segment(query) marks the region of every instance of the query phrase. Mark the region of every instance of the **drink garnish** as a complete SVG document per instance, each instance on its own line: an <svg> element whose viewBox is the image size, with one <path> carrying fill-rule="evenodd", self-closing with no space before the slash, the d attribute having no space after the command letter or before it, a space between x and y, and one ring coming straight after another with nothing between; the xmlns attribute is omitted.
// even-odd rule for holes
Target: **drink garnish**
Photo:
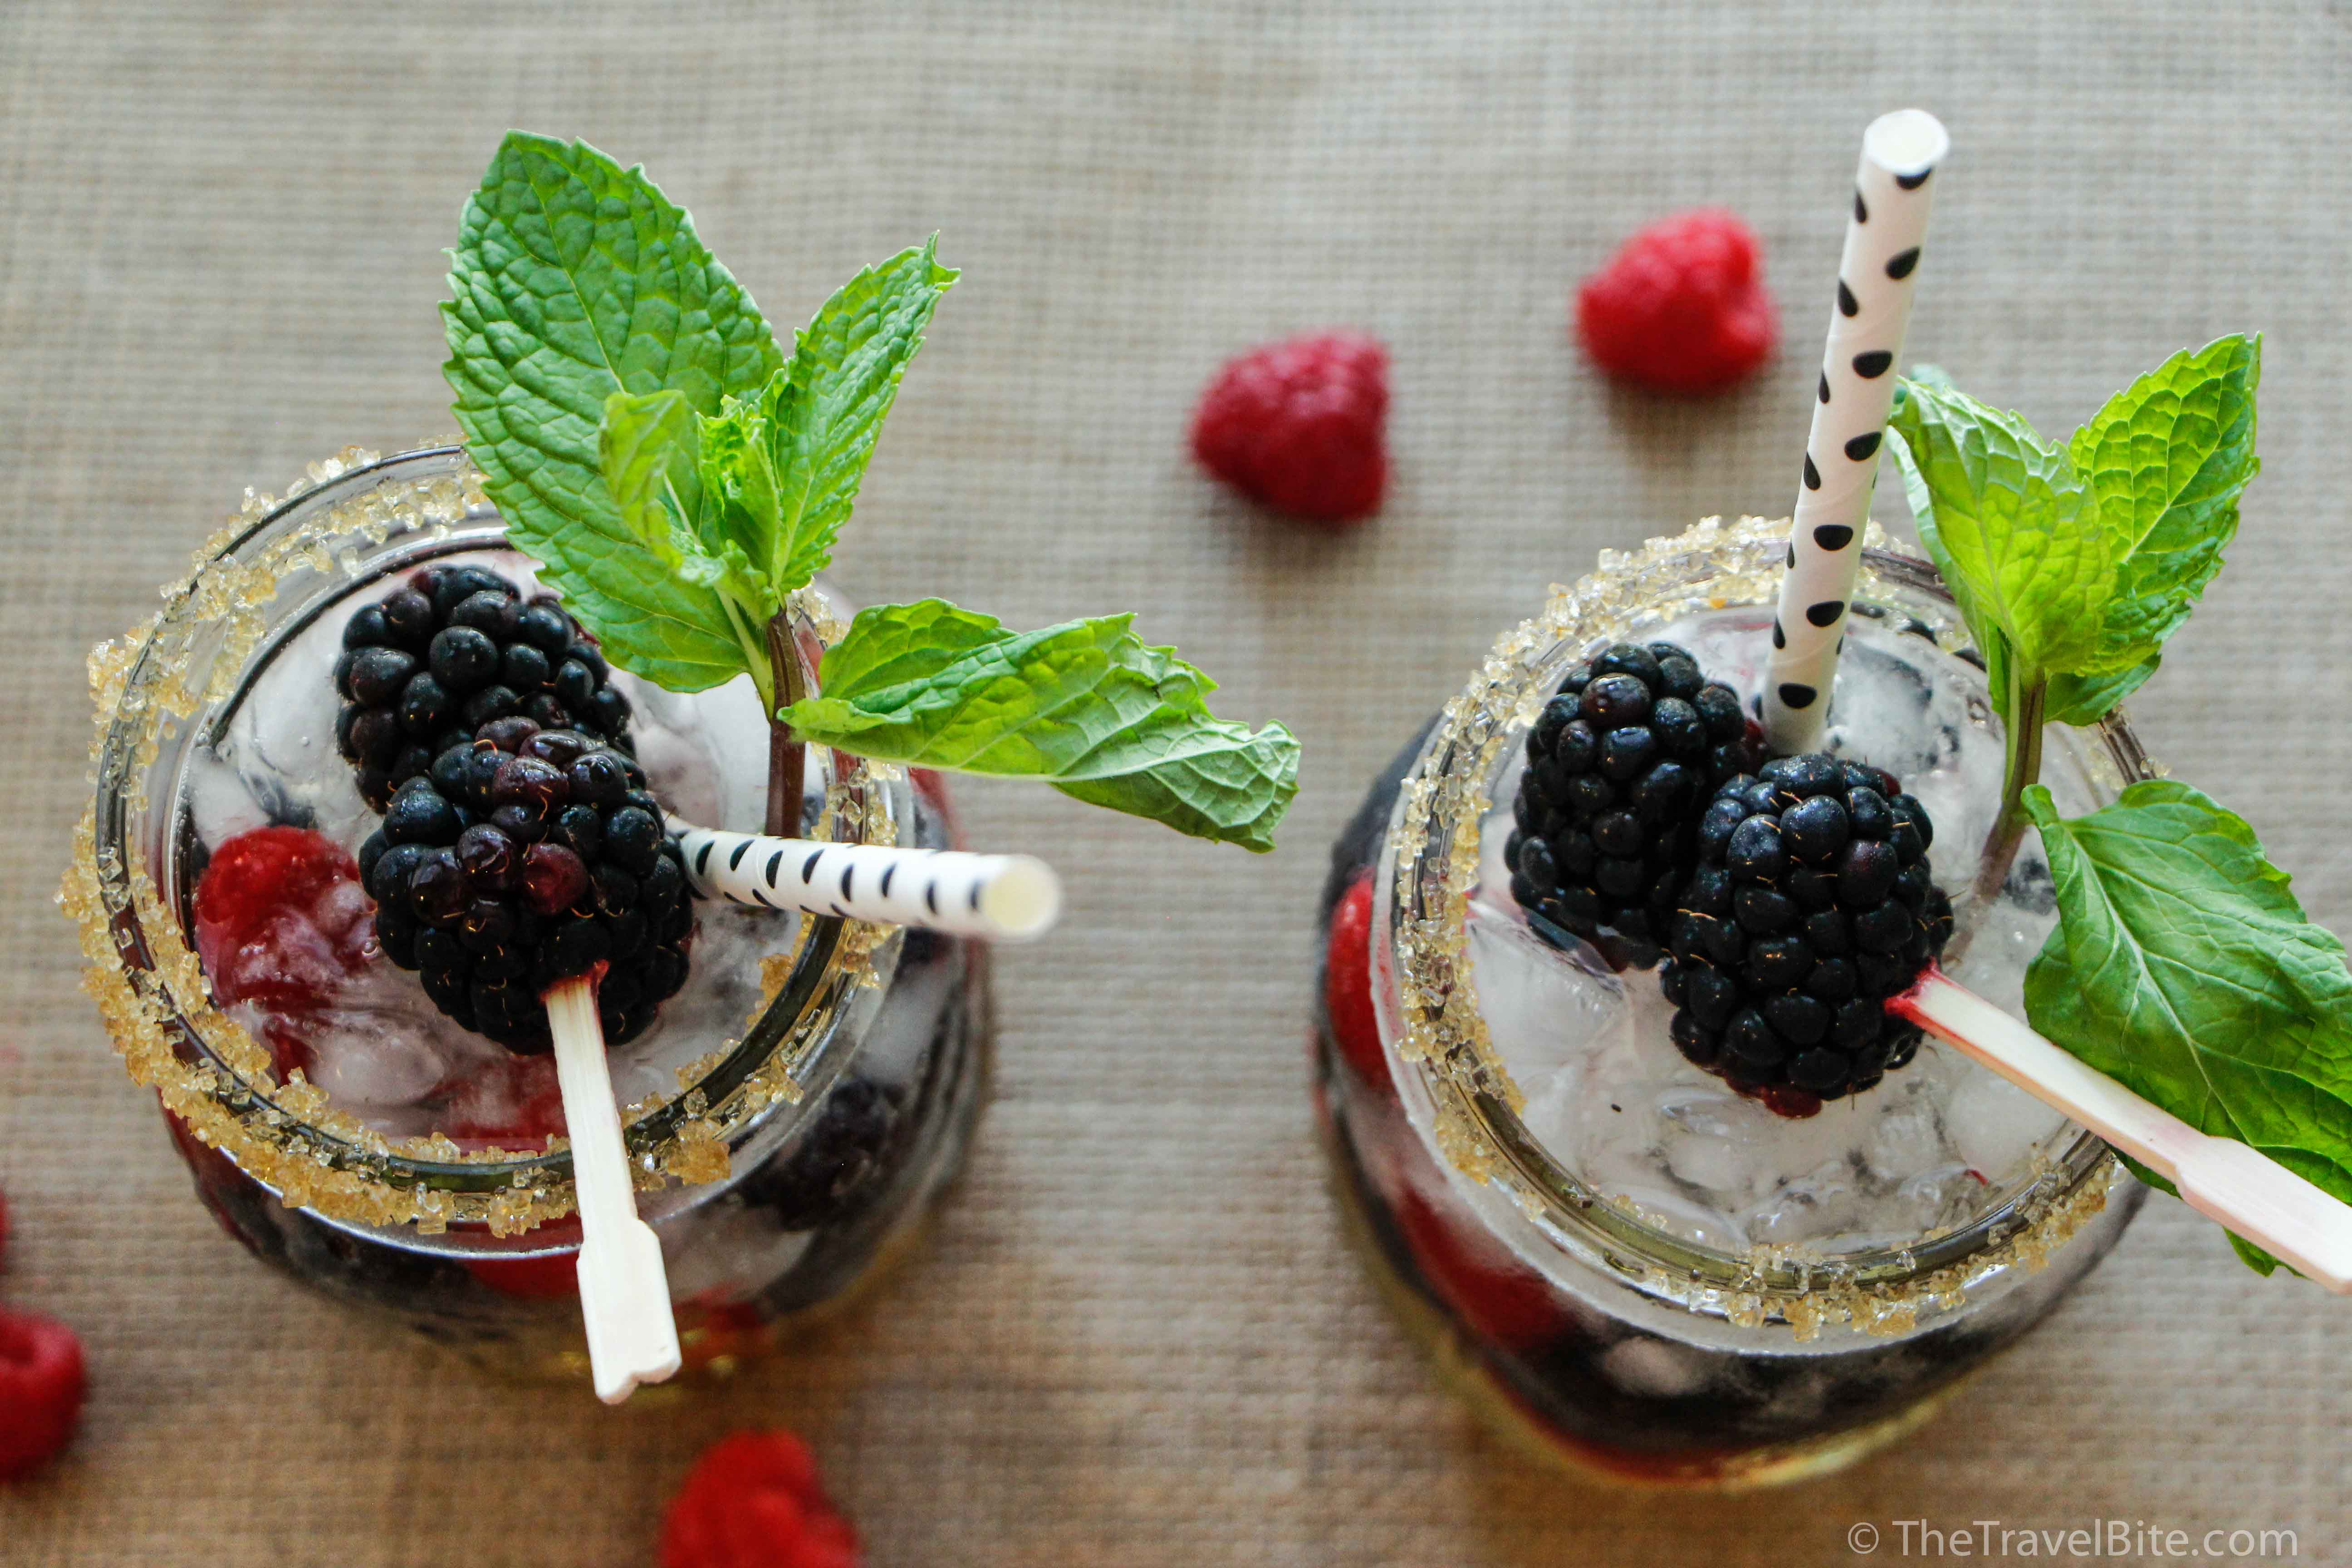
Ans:
<svg viewBox="0 0 2352 1568"><path fill-rule="evenodd" d="M1196 668L1129 634L1125 616L1083 620L1025 634L937 600L866 609L819 668L823 696L808 700L789 638L789 602L827 562L904 371L940 295L957 279L927 243L866 269L830 298L784 357L748 295L703 247L688 217L645 178L587 146L516 132L507 137L467 211L444 310L458 420L517 546L532 555L614 665L675 691L694 691L750 674L779 739L771 782L770 833L797 833L799 746L814 742L887 762L1048 781L1078 798L1160 821L1185 833L1264 850L1297 787L1297 742L1278 723L1255 732L1215 720L1202 700L1214 685Z"/></svg>
<svg viewBox="0 0 2352 1568"><path fill-rule="evenodd" d="M1997 895L2028 826L2038 830L2055 881L2060 923L2029 969L2024 1001L2032 1026L2072 1054L2200 1131L2246 1143L2342 1201L2352 1201L2352 983L2340 941L2308 921L2248 824L2205 795L2173 781L2135 783L2111 805L2068 820L2038 779L2044 723L2094 724L2157 671L2164 641L2187 620L2236 533L2239 497L2253 474L2260 338L2231 336L2174 356L2115 396L2063 445L2043 440L2021 416L1986 406L1937 378L1906 379L1891 426L1920 533L1987 660L1993 700L2010 737L2002 812L1972 904ZM2276 1260L2233 1236L2246 1261L2267 1274ZM2169 1189L2160 1174L2135 1163L2143 1178Z"/></svg>

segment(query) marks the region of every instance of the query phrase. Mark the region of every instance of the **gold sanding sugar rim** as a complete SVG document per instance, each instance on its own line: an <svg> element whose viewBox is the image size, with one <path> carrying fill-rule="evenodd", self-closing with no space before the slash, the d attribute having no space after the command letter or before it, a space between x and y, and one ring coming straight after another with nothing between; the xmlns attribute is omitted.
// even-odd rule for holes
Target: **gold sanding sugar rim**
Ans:
<svg viewBox="0 0 2352 1568"><path fill-rule="evenodd" d="M1840 1321L1868 1333L1908 1333L1923 1307L1956 1306L1970 1283L2014 1264L2035 1269L2103 1205L2120 1168L2096 1137L2084 1131L2011 1203L1956 1232L1884 1252L1829 1259L1781 1246L1729 1254L1683 1240L1561 1170L1517 1120L1525 1099L1493 1044L1476 993L1465 933L1470 896L1480 877L1480 837L1496 765L1548 700L1544 676L1557 650L1642 637L1691 614L1776 601L1790 522L1747 516L1731 524L1708 517L1675 537L1649 539L1635 552L1601 551L1598 569L1570 588L1555 585L1541 614L1505 632L1464 691L1447 702L1403 784L1391 837L1396 865L1388 888L1401 1058L1416 1068L1433 1105L1433 1140L1443 1160L1503 1195L1549 1238L1597 1249L1610 1268L1647 1290L1741 1324L1784 1321L1803 1339ZM1866 527L1858 600L1933 582L1933 567L1895 551L1874 521ZM1966 645L1968 633L1955 608L1918 603L1915 591L1901 601L1947 648Z"/></svg>
<svg viewBox="0 0 2352 1568"><path fill-rule="evenodd" d="M477 472L452 446L382 458L355 447L317 465L281 499L247 489L243 508L199 550L188 577L163 589L164 608L90 655L95 799L83 815L58 901L79 929L89 992L129 1071L196 1136L296 1206L338 1220L440 1232L452 1223L485 1225L494 1235L511 1236L573 1212L569 1155L560 1137L542 1152L464 1151L443 1133L392 1140L337 1109L298 1070L280 1082L268 1052L214 1003L203 972L134 837L121 837L120 822L146 808L146 777L163 752L164 729L230 697L268 627L264 613L283 574L303 567L350 577L340 551L354 539L379 546L398 529L444 529L492 511ZM680 1069L676 1098L651 1097L625 1109L634 1180L641 1190L721 1180L730 1173L729 1139L770 1107L803 1099L803 1068L824 1074L826 1048L861 994L877 991L897 953L894 927L804 914L792 959L764 965L761 1001L737 1038ZM891 800L905 770L840 754L815 836L895 845L900 829ZM257 537L321 486L373 480L276 537ZM829 647L844 630L822 593L794 594L794 619ZM100 849L100 804L110 803L118 829ZM404 478L396 466L435 460L443 471Z"/></svg>

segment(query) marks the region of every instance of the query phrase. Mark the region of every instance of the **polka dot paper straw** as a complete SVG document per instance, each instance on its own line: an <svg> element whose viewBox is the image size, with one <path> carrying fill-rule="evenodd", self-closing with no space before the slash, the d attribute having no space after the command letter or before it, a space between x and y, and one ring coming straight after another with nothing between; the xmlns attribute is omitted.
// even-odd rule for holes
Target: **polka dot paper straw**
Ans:
<svg viewBox="0 0 2352 1568"><path fill-rule="evenodd" d="M999 940L1022 941L1038 936L1055 923L1061 907L1061 885L1051 868L1034 858L832 843L686 827L677 833L691 889L698 896L773 909L803 910Z"/></svg>
<svg viewBox="0 0 2352 1568"><path fill-rule="evenodd" d="M1769 749L1782 756L1819 749L1854 582L1933 194L1932 174L1948 149L1948 136L1934 116L1913 109L1884 115L1867 127L1802 474L1763 699L1763 721Z"/></svg>

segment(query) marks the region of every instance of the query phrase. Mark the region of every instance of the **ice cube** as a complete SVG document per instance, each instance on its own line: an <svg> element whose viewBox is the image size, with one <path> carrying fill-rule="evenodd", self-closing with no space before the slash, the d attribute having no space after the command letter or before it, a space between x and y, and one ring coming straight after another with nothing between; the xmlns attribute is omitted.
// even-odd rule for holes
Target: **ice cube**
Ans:
<svg viewBox="0 0 2352 1568"><path fill-rule="evenodd" d="M366 1039L366 1047L313 1050L312 1080L341 1107L362 1115L367 1108L398 1109L412 1106L425 1098L449 1073L448 1057L436 1037L441 1031L425 1021L401 1013L371 1008L336 1008L322 1015L317 1038Z"/></svg>
<svg viewBox="0 0 2352 1568"><path fill-rule="evenodd" d="M1952 1092L1943 1112L1946 1128L1959 1160L1996 1183L2021 1170L2037 1146L2053 1136L2065 1122L2062 1116L1996 1074L1973 1065Z"/></svg>
<svg viewBox="0 0 2352 1568"><path fill-rule="evenodd" d="M1738 1200L1763 1177L1769 1142L1766 1127L1741 1113L1740 1098L1726 1090L1675 1086L1660 1098L1658 1104L1666 1167L1677 1179L1717 1199Z"/></svg>
<svg viewBox="0 0 2352 1568"><path fill-rule="evenodd" d="M197 749L192 755L186 774L184 797L192 830L202 844L215 849L239 834L269 825L270 816L257 800L234 764L210 750Z"/></svg>
<svg viewBox="0 0 2352 1568"><path fill-rule="evenodd" d="M1626 984L1547 942L1520 921L1481 910L1467 921L1468 952L1481 1008L1506 1068L1522 1086L1545 1082L1571 1062L1608 1051L1631 1027ZM1629 978L1655 989L1652 977L1638 973Z"/></svg>
<svg viewBox="0 0 2352 1568"><path fill-rule="evenodd" d="M1967 1221L1981 1199L1988 1184L1985 1178L1968 1165L1957 1162L1938 1165L1911 1176L1900 1184L1889 1214L1900 1215L1905 1234L1915 1237L1956 1228Z"/></svg>
<svg viewBox="0 0 2352 1568"><path fill-rule="evenodd" d="M1852 1223L1858 1211L1856 1185L1851 1163L1843 1156L1826 1161L1804 1175L1781 1185L1741 1216L1742 1228L1758 1245L1786 1245L1811 1240L1838 1232Z"/></svg>
<svg viewBox="0 0 2352 1568"><path fill-rule="evenodd" d="M1641 1398L1677 1398L1698 1393L1708 1382L1708 1360L1702 1352L1647 1336L1634 1336L1607 1350L1600 1360L1602 1375L1627 1393Z"/></svg>

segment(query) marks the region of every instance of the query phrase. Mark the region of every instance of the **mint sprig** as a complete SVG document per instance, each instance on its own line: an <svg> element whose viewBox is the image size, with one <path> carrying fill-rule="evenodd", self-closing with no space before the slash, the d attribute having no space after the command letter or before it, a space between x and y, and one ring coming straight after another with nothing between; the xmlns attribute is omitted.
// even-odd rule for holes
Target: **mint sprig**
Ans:
<svg viewBox="0 0 2352 1568"><path fill-rule="evenodd" d="M2038 780L2044 722L2094 723L2157 671L2163 644L2190 616L2237 531L2239 498L2259 466L2253 450L2260 339L2232 336L2174 356L2113 398L2062 447L2043 441L2021 416L1987 408L1938 376L1906 381L1891 428L1921 533L1983 653L2009 750L2003 816L1981 858L1974 910L1998 892L2026 826L2040 831L2056 888L2061 923L2028 971L2028 1019L2054 1042L2201 1131L2247 1142L2343 1200L2352 1201L2352 980L2342 942L2310 922L2245 822L2185 784L2137 783L2104 809L2065 820ZM2242 1257L2266 1274L2276 1260L2233 1236Z"/></svg>
<svg viewBox="0 0 2352 1568"><path fill-rule="evenodd" d="M1989 661L2001 661L2006 678L1993 691L2006 719L2022 711L2023 696L2046 686L2045 716L2074 724L2095 722L2153 672L2163 642L2189 617L2236 531L2238 497L2259 468L2253 449L2260 339L2233 336L2175 355L2114 397L2062 447L2043 440L2021 416L1981 405L1945 381L1906 380L1891 423L1895 454L1923 539Z"/></svg>
<svg viewBox="0 0 2352 1568"><path fill-rule="evenodd" d="M1297 793L1297 742L1276 723L1256 731L1214 719L1204 700L1216 684L1170 648L1147 646L1132 633L1130 615L1083 619L1025 633L940 600L862 610L820 665L821 695L789 707L782 718L805 740L891 761L1000 776L1042 778L1074 797L1165 823L1192 836L1270 851L1274 826Z"/></svg>
<svg viewBox="0 0 2352 1568"><path fill-rule="evenodd" d="M934 240L864 271L832 297L800 334L793 359L749 397L730 397L715 416L697 413L681 392L615 393L605 402L599 461L623 522L673 580L698 594L704 622L728 625L768 713L779 706L772 660L761 629L827 564L905 370L939 300L959 274L936 263Z"/></svg>
<svg viewBox="0 0 2352 1568"><path fill-rule="evenodd" d="M643 175L587 145L516 132L507 135L464 213L448 277L454 298L442 306L456 416L515 545L541 561L545 575L620 667L674 691L697 691L731 679L740 668L734 629L708 596L676 577L645 571L641 540L622 522L604 477L598 434L611 395L673 391L697 414L717 414L725 397L761 387L783 363L768 327L747 293L698 240L689 218Z"/></svg>
<svg viewBox="0 0 2352 1568"><path fill-rule="evenodd" d="M2063 921L2028 970L2024 998L2031 1023L2081 1058L2206 1132L2244 1142L2339 1198L2352 1202L2352 980L2342 942L2306 917L2247 823L2189 785L2168 781L2134 784L2112 805L2076 819L2062 819L2046 788L2030 788L2025 802L2048 854ZM2240 1248L2266 1273L2275 1263L2248 1243Z"/></svg>
<svg viewBox="0 0 2352 1568"><path fill-rule="evenodd" d="M907 366L956 271L938 264L935 239L864 270L830 298L783 357L747 294L697 240L689 219L644 176L589 147L517 132L507 137L466 212L444 310L459 424L515 545L541 561L543 576L619 667L674 691L695 691L748 674L772 722L769 832L796 831L803 744L819 742L882 760L1048 782L1075 797L1163 822L1185 833L1264 850L1297 787L1297 742L1278 724L1255 731L1216 719L1204 701L1215 684L1169 649L1144 646L1119 615L1023 634L937 600L865 612L821 663L822 696L807 698L786 623L791 595L828 565Z"/></svg>
<svg viewBox="0 0 2352 1568"><path fill-rule="evenodd" d="M2043 440L2021 416L1990 408L1958 390L1945 375L1903 382L1889 428L1920 532L1986 659L1992 701L2004 721L2007 749L2003 800L1976 886L1980 901L1998 890L2026 826L2021 795L2039 774L2043 722L2094 723L2154 673L2163 642L2184 622L2216 572L2237 524L2236 499L2255 472L2253 394L2259 376L2259 338L2229 337L2172 357L2112 399L2062 447Z"/></svg>

